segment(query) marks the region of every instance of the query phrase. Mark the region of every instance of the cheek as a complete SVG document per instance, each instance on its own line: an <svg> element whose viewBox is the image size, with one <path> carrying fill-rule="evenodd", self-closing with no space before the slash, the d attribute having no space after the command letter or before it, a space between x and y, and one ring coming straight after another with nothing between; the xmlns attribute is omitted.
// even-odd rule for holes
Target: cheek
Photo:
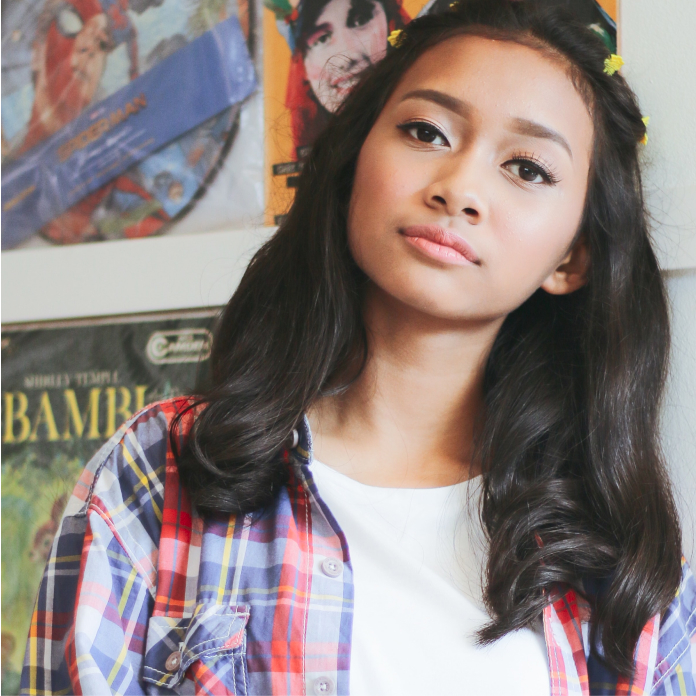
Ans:
<svg viewBox="0 0 696 696"><path fill-rule="evenodd" d="M309 81L313 83L317 83L320 81L323 69L323 62L318 59L316 48L307 53L304 60L304 65L306 74Z"/></svg>
<svg viewBox="0 0 696 696"><path fill-rule="evenodd" d="M357 264L372 281L390 294L399 295L410 282L405 279L413 269L412 264L404 255L403 243L397 231L400 227L413 222L420 198L418 182L414 181L414 168L403 162L386 148L379 146L381 140L378 136L372 143L367 140L358 160L348 216L348 240L351 253Z"/></svg>
<svg viewBox="0 0 696 696"><path fill-rule="evenodd" d="M353 223L354 233L362 238L375 236L388 227L394 216L401 208L406 199L412 195L414 186L412 169L398 166L399 162L388 156L386 152L375 147L368 137L358 160L351 199L349 223Z"/></svg>
<svg viewBox="0 0 696 696"><path fill-rule="evenodd" d="M532 294L555 269L564 257L577 232L583 213L585 192L584 187L577 185L556 198L539 201L530 200L522 203L512 200L499 210L496 221L498 250L498 276L501 289L514 295L513 285L518 287L522 295Z"/></svg>
<svg viewBox="0 0 696 696"><path fill-rule="evenodd" d="M371 63L379 62L386 54L387 36L387 24L386 17L382 9L379 14L372 19L365 27L365 35L363 39L364 44L367 48L368 53Z"/></svg>
<svg viewBox="0 0 696 696"><path fill-rule="evenodd" d="M379 160L370 156L367 140L358 158L351 196L348 219L348 239L351 252L355 260L364 272L368 272L369 258L376 234L377 229L381 227L382 217L385 212L383 201L388 201L390 197L389 193L390 185L387 179L383 175L383 169Z"/></svg>

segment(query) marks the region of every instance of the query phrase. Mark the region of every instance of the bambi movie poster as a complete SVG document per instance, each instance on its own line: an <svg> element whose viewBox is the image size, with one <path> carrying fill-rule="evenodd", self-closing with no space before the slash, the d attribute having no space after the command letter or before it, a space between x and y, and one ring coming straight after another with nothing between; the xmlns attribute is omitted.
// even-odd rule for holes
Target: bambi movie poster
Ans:
<svg viewBox="0 0 696 696"><path fill-rule="evenodd" d="M2 338L2 677L0 692L5 696L18 693L21 668L36 593L66 502L86 463L131 415L150 402L192 391L197 379L203 380L211 345L212 311L171 316L130 318L117 322L66 324L50 327L3 329Z"/></svg>
<svg viewBox="0 0 696 696"><path fill-rule="evenodd" d="M346 0L265 0L263 23L264 41L264 86L266 133L266 225L280 224L292 201L297 180L303 160L317 135L353 86L360 71L381 59L390 48L387 39L391 31L402 28L415 16L446 10L452 0ZM557 4L568 6L581 20L594 29L614 52L616 48L616 0L548 0Z"/></svg>

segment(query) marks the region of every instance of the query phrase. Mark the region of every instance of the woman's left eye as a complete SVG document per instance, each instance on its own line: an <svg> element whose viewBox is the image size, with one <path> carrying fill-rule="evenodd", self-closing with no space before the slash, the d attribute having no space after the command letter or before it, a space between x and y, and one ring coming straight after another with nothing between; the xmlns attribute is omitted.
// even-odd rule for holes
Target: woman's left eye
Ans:
<svg viewBox="0 0 696 696"><path fill-rule="evenodd" d="M446 138L438 128L427 122L411 122L399 126L400 129L408 134L415 139L423 143L441 146L448 146L449 144Z"/></svg>
<svg viewBox="0 0 696 696"><path fill-rule="evenodd" d="M507 170L526 183L535 184L551 184L556 183L555 177L543 166L530 160L524 159L515 159L508 162L504 165Z"/></svg>

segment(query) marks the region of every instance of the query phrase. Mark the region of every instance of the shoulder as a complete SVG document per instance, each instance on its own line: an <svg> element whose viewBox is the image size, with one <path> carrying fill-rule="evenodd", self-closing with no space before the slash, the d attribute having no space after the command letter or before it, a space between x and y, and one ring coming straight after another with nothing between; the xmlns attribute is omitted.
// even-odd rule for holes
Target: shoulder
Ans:
<svg viewBox="0 0 696 696"><path fill-rule="evenodd" d="M696 580L686 560L682 558L682 578L678 592L667 610L661 618L653 690L653 694L674 693L695 693L696 687Z"/></svg>
<svg viewBox="0 0 696 696"><path fill-rule="evenodd" d="M176 435L180 445L188 434L193 420L192 401L186 398L174 398L150 404L126 421L102 447L86 466L71 501L74 515L84 514L97 497L102 503L121 502L134 495L140 499L145 494L155 498L160 487L164 482L168 457L173 461L174 454L170 434L175 419L181 416L181 427L177 429Z"/></svg>
<svg viewBox="0 0 696 696"><path fill-rule="evenodd" d="M194 402L188 398L174 398L151 404L132 416L98 452L86 466L66 510L65 516L76 518L98 513L134 562L150 576L155 572L162 522L167 471L176 470L176 453L174 448L183 445L195 417ZM178 485L178 476L169 476L170 480ZM177 418L180 426L171 429Z"/></svg>

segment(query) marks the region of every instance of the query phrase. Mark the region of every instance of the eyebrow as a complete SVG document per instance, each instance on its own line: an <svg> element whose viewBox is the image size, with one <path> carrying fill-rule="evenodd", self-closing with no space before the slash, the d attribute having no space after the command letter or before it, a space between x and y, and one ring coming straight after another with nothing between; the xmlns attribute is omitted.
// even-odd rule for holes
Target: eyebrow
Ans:
<svg viewBox="0 0 696 696"><path fill-rule="evenodd" d="M573 157L571 149L567 141L560 133L537 122L521 118L514 118L512 132L536 138L541 138L550 140L556 143L565 149L572 161Z"/></svg>
<svg viewBox="0 0 696 696"><path fill-rule="evenodd" d="M409 92L403 96L401 102L410 99L421 99L433 102L465 118L469 117L474 108L471 104L440 91L428 89L422 89ZM548 139L564 148L572 160L572 151L566 139L558 132L537 122L521 118L513 118L512 123L512 131L518 134L536 138Z"/></svg>
<svg viewBox="0 0 696 696"><path fill-rule="evenodd" d="M401 101L405 101L409 99L421 99L433 102L463 117L468 117L473 109L472 105L466 102L445 93L436 90L426 89L421 89L409 92L403 96Z"/></svg>

